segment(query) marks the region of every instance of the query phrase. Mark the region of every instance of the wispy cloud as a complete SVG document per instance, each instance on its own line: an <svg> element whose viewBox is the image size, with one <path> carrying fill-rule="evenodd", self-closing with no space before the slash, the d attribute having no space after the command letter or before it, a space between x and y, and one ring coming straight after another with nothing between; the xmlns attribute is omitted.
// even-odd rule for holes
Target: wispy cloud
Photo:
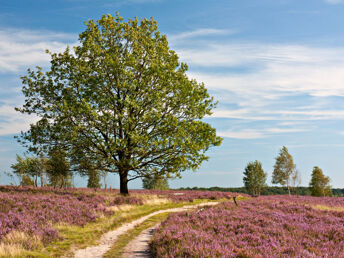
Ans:
<svg viewBox="0 0 344 258"><path fill-rule="evenodd" d="M324 1L330 4L338 4L343 3L343 0L326 0Z"/></svg>
<svg viewBox="0 0 344 258"><path fill-rule="evenodd" d="M22 100L19 90L20 83L18 78L20 73L25 69L29 67L48 65L50 59L49 55L44 52L48 49L54 52L60 52L64 50L68 43L76 42L77 35L47 31L10 29L0 29L0 74L7 75L1 78L0 89L1 98L0 99L0 135L6 135L17 134L21 131L29 129L30 123L34 123L37 119L33 116L22 115L14 110L14 106L20 106Z"/></svg>
<svg viewBox="0 0 344 258"><path fill-rule="evenodd" d="M261 121L265 120L290 121L333 120L337 119L344 120L344 106L339 99L344 99L344 47L338 47L332 48L290 44L268 44L253 42L215 43L210 39L207 45L200 41L194 40L192 48L181 45L177 51L180 55L182 60L188 64L193 69L188 73L191 78L204 82L206 86L220 102L219 108L214 112L213 117ZM248 137L258 137L260 134L250 132ZM333 97L337 106L333 108Z"/></svg>
<svg viewBox="0 0 344 258"><path fill-rule="evenodd" d="M15 111L13 106L3 105L4 106L0 106L0 136L2 135L6 135L17 134L21 132L19 131L24 131L29 129L29 125L38 121L37 117L36 117L32 115L31 116L20 114L19 112Z"/></svg>
<svg viewBox="0 0 344 258"><path fill-rule="evenodd" d="M46 48L54 52L59 52L65 49L67 43L72 43L77 41L77 35L64 33L57 33L49 31L19 30L17 29L0 29L0 72L16 72L23 68L24 68L36 65L45 65L49 60L49 56L45 52Z"/></svg>
<svg viewBox="0 0 344 258"><path fill-rule="evenodd" d="M242 139L251 139L264 138L265 136L261 131L252 129L246 129L242 130L234 131L230 130L224 131L219 131L216 133L220 136L229 138Z"/></svg>
<svg viewBox="0 0 344 258"><path fill-rule="evenodd" d="M293 133L304 132L309 131L309 129L303 128L279 128L275 127L277 128L254 129L249 129L233 130L219 131L218 134L223 137L229 138L240 139L255 139L264 138L273 135L279 135L289 133Z"/></svg>
<svg viewBox="0 0 344 258"><path fill-rule="evenodd" d="M183 40L192 38L208 36L223 35L233 34L234 32L230 30L217 29L207 28L200 28L202 29L197 29L192 31L188 31L180 33L181 34L169 35L168 38L169 40L174 42L179 40Z"/></svg>

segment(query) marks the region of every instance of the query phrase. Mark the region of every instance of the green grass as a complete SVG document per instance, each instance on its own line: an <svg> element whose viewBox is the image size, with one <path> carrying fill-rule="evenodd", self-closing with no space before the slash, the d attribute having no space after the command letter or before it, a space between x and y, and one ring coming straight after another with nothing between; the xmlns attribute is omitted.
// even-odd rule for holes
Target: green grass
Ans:
<svg viewBox="0 0 344 258"><path fill-rule="evenodd" d="M83 227L68 225L60 225L54 227L59 230L60 239L51 243L41 250L25 251L20 257L61 257L59 256L71 257L75 250L98 244L97 242L104 233L117 228L124 224L132 221L156 211L173 208L181 207L187 205L195 205L206 202L223 201L225 200L206 200L195 200L192 202L175 203L171 202L160 204L147 204L140 206L134 206L128 210L124 210L116 211L115 214L109 217L104 217L100 218L95 222L89 223Z"/></svg>
<svg viewBox="0 0 344 258"><path fill-rule="evenodd" d="M167 213L161 213L151 217L146 220L142 223L138 225L133 229L120 236L116 242L111 248L111 249L103 256L107 258L116 257L121 257L123 253L126 246L136 237L143 231L146 229L150 228L166 219L169 213L170 212L165 212Z"/></svg>

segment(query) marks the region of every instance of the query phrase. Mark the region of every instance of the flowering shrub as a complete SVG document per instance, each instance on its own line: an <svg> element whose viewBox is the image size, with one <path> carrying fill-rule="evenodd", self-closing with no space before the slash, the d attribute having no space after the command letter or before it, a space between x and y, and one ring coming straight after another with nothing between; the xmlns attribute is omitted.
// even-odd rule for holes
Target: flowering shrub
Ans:
<svg viewBox="0 0 344 258"><path fill-rule="evenodd" d="M118 190L109 189L105 190L101 189L96 190L84 188L69 188L65 189L46 187L24 187L0 186L0 240L11 232L23 232L32 235L37 235L41 237L44 243L48 243L58 237L58 231L52 226L57 223L64 223L82 226L89 222L95 221L100 214L111 215L113 212L106 208L110 206L125 204L141 205L145 202L144 198L148 195L156 195L173 200L175 202L192 201L195 199L212 199L229 198L234 194L228 193L216 192L178 191L134 190L132 196L120 196Z"/></svg>
<svg viewBox="0 0 344 258"><path fill-rule="evenodd" d="M66 193L62 195L54 193L44 193L38 192L34 194L30 191L25 192L23 188L19 188L18 193L14 187L10 191L4 192L0 192L0 240L13 230L41 236L44 243L49 242L58 236L58 231L51 226L56 223L64 223L78 225L82 226L89 222L94 221L99 213L109 214L113 212L105 210L105 199L98 195L93 195L81 194L75 195Z"/></svg>
<svg viewBox="0 0 344 258"><path fill-rule="evenodd" d="M343 198L334 199L302 197L271 196L255 198L240 202L238 208L231 202L224 203L212 208L207 208L190 213L180 213L171 215L157 230L151 243L151 250L156 257L291 257L344 257L344 212L313 209L309 204L329 202L330 205L343 207Z"/></svg>

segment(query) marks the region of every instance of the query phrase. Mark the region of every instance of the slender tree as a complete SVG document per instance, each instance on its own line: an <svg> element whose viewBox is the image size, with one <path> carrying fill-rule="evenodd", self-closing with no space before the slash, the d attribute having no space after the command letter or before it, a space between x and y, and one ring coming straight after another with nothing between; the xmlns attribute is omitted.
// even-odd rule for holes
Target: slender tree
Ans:
<svg viewBox="0 0 344 258"><path fill-rule="evenodd" d="M251 162L249 162L246 167L244 173L244 179L243 177L244 184L247 190L251 195L258 196L260 195L261 191L266 185L266 183L267 173L263 170L261 162L257 161Z"/></svg>
<svg viewBox="0 0 344 258"><path fill-rule="evenodd" d="M330 179L329 177L324 175L323 172L319 167L316 166L313 168L311 180L309 185L311 192L312 196L331 196L332 194L331 186L330 185Z"/></svg>
<svg viewBox="0 0 344 258"><path fill-rule="evenodd" d="M47 173L49 177L49 183L55 187L59 186L60 188L64 187L71 186L71 182L72 174L70 168L70 164L67 159L66 156L66 152L61 149L53 149L49 154L49 158L47 162Z"/></svg>
<svg viewBox="0 0 344 258"><path fill-rule="evenodd" d="M298 193L297 189L301 184L301 178L299 170L295 169L295 170L291 177L291 185L293 189L294 194L297 195Z"/></svg>
<svg viewBox="0 0 344 258"><path fill-rule="evenodd" d="M294 164L292 156L289 154L288 149L284 146L283 146L279 154L276 158L276 161L274 167L272 178L272 183L275 184L280 184L283 186L287 186L289 195L290 195L290 185L292 176L296 173L296 165Z"/></svg>
<svg viewBox="0 0 344 258"><path fill-rule="evenodd" d="M25 156L23 157L19 155L18 154L16 158L17 162L11 166L12 169L14 174L15 174L20 178L21 182L20 184L25 185L33 185L37 187L38 185L38 179L40 179L41 186L43 186L44 182L45 167L44 162L46 161L42 158L36 157L31 157Z"/></svg>
<svg viewBox="0 0 344 258"><path fill-rule="evenodd" d="M186 74L188 68L186 64L179 62L177 54L169 48L166 36L160 34L156 21L144 19L140 21L136 18L127 22L118 16L105 15L98 21L89 20L86 24L87 28L79 37L80 44L71 51L68 47L63 53L51 53L51 67L45 73L39 66L36 71L28 69L28 75L22 77L25 104L17 110L23 113L34 114L40 119L17 139L31 151L37 152L61 146L68 151L69 156L83 155L90 159L96 169L118 174L120 179L120 192L128 195L128 182L137 178L146 177L151 174L163 173L168 177L180 177L182 171L198 168L204 160L209 159L205 154L209 147L220 145L222 139L216 135L216 130L201 120L204 116L209 115L216 104L205 88L204 84L188 78Z"/></svg>
<svg viewBox="0 0 344 258"><path fill-rule="evenodd" d="M88 174L88 182L87 187L90 188L100 188L101 186L100 182L100 178L99 171L98 171L94 169L89 169Z"/></svg>

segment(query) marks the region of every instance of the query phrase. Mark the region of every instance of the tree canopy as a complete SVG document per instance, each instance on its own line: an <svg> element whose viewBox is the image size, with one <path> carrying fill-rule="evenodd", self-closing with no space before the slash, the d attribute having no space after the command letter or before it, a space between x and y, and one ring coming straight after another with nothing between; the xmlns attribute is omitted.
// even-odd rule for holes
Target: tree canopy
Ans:
<svg viewBox="0 0 344 258"><path fill-rule="evenodd" d="M316 166L313 168L311 180L309 186L311 191L311 195L316 196L331 196L332 194L330 183L330 179L329 177L324 175L322 169L320 169L320 168Z"/></svg>
<svg viewBox="0 0 344 258"><path fill-rule="evenodd" d="M39 67L35 70L28 69L28 74L22 77L23 91L26 98L24 106L16 109L22 113L35 114L40 120L30 126L30 130L22 133L18 140L31 151L38 152L46 151L57 146L64 149L73 160L86 160L95 169L119 174L121 193L128 194L128 181L153 174L180 177L180 172L191 169L195 170L208 158L205 154L209 147L220 145L222 139L216 135L216 130L200 119L210 114L216 104L203 84L187 77L186 72L188 68L186 64L179 62L177 54L169 48L166 36L160 34L156 21L152 19L130 19L126 22L117 13L116 17L105 15L97 22L90 20L86 23L87 29L79 35L79 45L72 50L68 47L63 53L51 53L51 67L45 72Z"/></svg>
<svg viewBox="0 0 344 258"><path fill-rule="evenodd" d="M276 161L274 167L272 178L272 183L275 184L280 184L283 186L287 186L289 195L290 195L290 185L293 174L297 173L296 166L293 161L292 157L289 153L287 147L283 146L279 154L276 158Z"/></svg>
<svg viewBox="0 0 344 258"><path fill-rule="evenodd" d="M266 185L266 181L267 173L264 172L261 162L257 161L251 162L249 162L246 167L244 173L244 177L243 179L245 187L250 194L256 196L260 195L261 191Z"/></svg>

